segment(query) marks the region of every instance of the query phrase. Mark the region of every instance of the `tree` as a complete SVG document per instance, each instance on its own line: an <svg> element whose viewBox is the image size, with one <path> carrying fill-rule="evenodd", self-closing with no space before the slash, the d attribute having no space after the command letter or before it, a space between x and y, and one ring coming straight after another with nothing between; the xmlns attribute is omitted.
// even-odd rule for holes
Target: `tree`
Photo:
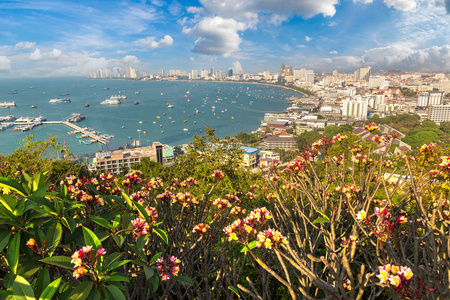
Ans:
<svg viewBox="0 0 450 300"><path fill-rule="evenodd" d="M295 136L297 147L301 150L305 149L304 148L309 146L314 142L322 138L324 136L323 135L317 132L313 131L306 131L308 132L303 132L303 133L296 137Z"/></svg>
<svg viewBox="0 0 450 300"><path fill-rule="evenodd" d="M339 126L335 125L329 125L325 127L324 132L324 136L328 138L332 138L334 136L338 134L349 133L353 131L353 127L351 125L347 124Z"/></svg>

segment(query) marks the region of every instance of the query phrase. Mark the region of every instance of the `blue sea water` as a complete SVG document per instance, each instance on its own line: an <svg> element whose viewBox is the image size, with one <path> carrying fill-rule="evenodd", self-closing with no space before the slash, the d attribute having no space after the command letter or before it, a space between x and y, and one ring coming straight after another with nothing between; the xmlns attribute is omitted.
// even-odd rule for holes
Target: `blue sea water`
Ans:
<svg viewBox="0 0 450 300"><path fill-rule="evenodd" d="M13 108L0 108L0 116L13 115L18 118L22 116L37 117L41 115L52 121L66 120L72 113L81 113L87 118L76 124L81 127L91 127L98 131L112 135L115 141L134 139L140 140L141 145L147 145L156 140L173 146L191 142L194 134L202 134L206 125L214 128L218 137L232 136L240 131L247 132L253 131L258 127L265 112L285 110L289 105L286 99L292 96L302 96L294 91L277 87L263 85L225 82L162 81L91 80L83 78L41 78L39 79L8 79L0 81L0 102L16 100L17 107ZM68 135L69 128L63 125L53 125L47 124L36 127L31 131L25 132L14 131L10 128L0 132L0 154L9 154L20 146L20 142L29 134L33 134L38 141L57 135L59 143L64 141L74 155L94 152L102 148L97 142L90 145L81 144L75 135ZM110 106L99 103L113 95L126 95L127 99L119 105ZM71 103L49 103L49 100L57 97L62 98L66 97L71 99ZM12 90L17 90L17 94L8 94ZM167 109L167 102L175 106ZM140 105L133 105L136 100ZM34 104L38 108L30 108ZM90 104L89 108L84 106Z"/></svg>

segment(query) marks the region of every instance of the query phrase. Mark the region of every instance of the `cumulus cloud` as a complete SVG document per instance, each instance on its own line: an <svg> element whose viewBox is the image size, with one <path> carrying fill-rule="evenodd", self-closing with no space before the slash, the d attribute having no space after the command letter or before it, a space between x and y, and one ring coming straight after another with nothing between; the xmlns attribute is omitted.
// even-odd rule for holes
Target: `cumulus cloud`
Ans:
<svg viewBox="0 0 450 300"><path fill-rule="evenodd" d="M132 55L129 55L125 56L122 60L122 61L124 64L133 65L137 65L139 63L139 59L136 56Z"/></svg>
<svg viewBox="0 0 450 300"><path fill-rule="evenodd" d="M306 46L302 44L298 44L300 45L296 45L296 47L301 48L305 48Z"/></svg>
<svg viewBox="0 0 450 300"><path fill-rule="evenodd" d="M34 52L29 55L28 59L31 60L41 60L43 58L43 54L42 56L40 49L36 48Z"/></svg>
<svg viewBox="0 0 450 300"><path fill-rule="evenodd" d="M52 51L48 53L48 56L51 58L57 58L61 57L62 53L62 51L58 49L53 49Z"/></svg>
<svg viewBox="0 0 450 300"><path fill-rule="evenodd" d="M383 0L383 1L388 7L392 7L396 9L404 11L408 11L413 9L416 8L417 4L417 0ZM354 3L361 3L366 4L373 3L373 0L353 0ZM450 1L450 0L444 0L446 1Z"/></svg>
<svg viewBox="0 0 450 300"><path fill-rule="evenodd" d="M156 41L156 37L152 36L151 36L135 41L135 44L138 45L146 47L149 49L163 48L166 47L173 45L173 39L170 35L166 35L158 41Z"/></svg>
<svg viewBox="0 0 450 300"><path fill-rule="evenodd" d="M190 61L195 61L195 58L194 57L190 57Z"/></svg>
<svg viewBox="0 0 450 300"><path fill-rule="evenodd" d="M286 16L299 15L308 18L318 14L322 14L327 17L333 16L336 12L335 6L340 2L337 0L323 0L319 1L313 0L258 0L248 0L244 1L240 0L200 0L200 3L209 11L214 14L227 18L235 18L239 20L244 20L257 18L260 15L266 14L273 15Z"/></svg>
<svg viewBox="0 0 450 300"><path fill-rule="evenodd" d="M224 57L229 57L233 52L238 51L241 39L237 31L242 31L246 29L246 25L233 19L226 19L217 16L215 17L205 17L198 23L194 27L190 28L185 27L182 32L193 38L196 38L195 45L192 51L196 53L211 55L216 55Z"/></svg>
<svg viewBox="0 0 450 300"><path fill-rule="evenodd" d="M9 58L5 56L0 56L0 71L4 72L6 71L10 71L11 69L11 62Z"/></svg>
<svg viewBox="0 0 450 300"><path fill-rule="evenodd" d="M335 50L328 52L331 54L335 54L339 53Z"/></svg>
<svg viewBox="0 0 450 300"><path fill-rule="evenodd" d="M311 37L307 36L305 36L305 41L309 42L313 39Z"/></svg>
<svg viewBox="0 0 450 300"><path fill-rule="evenodd" d="M27 41L22 41L18 43L17 42L14 48L17 50L18 49L30 49L35 47L36 45L36 43Z"/></svg>
<svg viewBox="0 0 450 300"><path fill-rule="evenodd" d="M231 65L231 67L230 67L233 71L234 73L239 72L243 72L243 71L242 67L239 61L234 61Z"/></svg>

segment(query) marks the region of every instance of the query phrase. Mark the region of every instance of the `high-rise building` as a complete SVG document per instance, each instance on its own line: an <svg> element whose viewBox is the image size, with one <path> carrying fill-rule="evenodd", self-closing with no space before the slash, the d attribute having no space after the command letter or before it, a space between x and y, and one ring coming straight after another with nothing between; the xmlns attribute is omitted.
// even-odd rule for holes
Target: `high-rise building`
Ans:
<svg viewBox="0 0 450 300"><path fill-rule="evenodd" d="M314 83L314 71L312 70L308 70L303 69L299 70L295 70L293 71L294 79L302 82L309 82ZM310 81L307 80L307 76L308 74L312 74L312 82L311 79L311 75L309 75L310 77Z"/></svg>
<svg viewBox="0 0 450 300"><path fill-rule="evenodd" d="M126 67L126 77L129 78L131 77L131 66L127 64Z"/></svg>
<svg viewBox="0 0 450 300"><path fill-rule="evenodd" d="M175 70L169 70L169 76L175 76Z"/></svg>
<svg viewBox="0 0 450 300"><path fill-rule="evenodd" d="M444 92L436 91L429 91L427 92L423 92L418 95L418 99L417 106L420 107L426 107L434 105L441 105L443 101L443 98Z"/></svg>
<svg viewBox="0 0 450 300"><path fill-rule="evenodd" d="M232 77L233 75L233 69L229 69L227 75L228 77Z"/></svg>
<svg viewBox="0 0 450 300"><path fill-rule="evenodd" d="M198 79L199 76L198 71L199 70L192 70L191 73L191 78L194 79Z"/></svg>
<svg viewBox="0 0 450 300"><path fill-rule="evenodd" d="M367 67L365 68L360 68L356 70L355 69L354 76L354 81L356 82L362 80L368 82L371 74L371 67Z"/></svg>
<svg viewBox="0 0 450 300"><path fill-rule="evenodd" d="M361 119L365 119L367 118L368 106L368 102L365 100L346 100L342 102L343 107L342 108L342 115Z"/></svg>
<svg viewBox="0 0 450 300"><path fill-rule="evenodd" d="M371 76L369 77L368 86L370 88L379 88L383 85L385 81L385 77L383 76Z"/></svg>
<svg viewBox="0 0 450 300"><path fill-rule="evenodd" d="M450 121L450 105L434 105L430 107L430 108L428 116L429 119L437 123Z"/></svg>

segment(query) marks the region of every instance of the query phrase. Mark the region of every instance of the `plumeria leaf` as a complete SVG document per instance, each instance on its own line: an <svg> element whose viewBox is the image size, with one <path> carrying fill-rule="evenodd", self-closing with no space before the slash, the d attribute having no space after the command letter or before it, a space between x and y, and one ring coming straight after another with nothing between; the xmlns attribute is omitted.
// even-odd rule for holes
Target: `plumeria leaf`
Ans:
<svg viewBox="0 0 450 300"><path fill-rule="evenodd" d="M26 279L21 276L17 275L12 285L14 299L19 300L35 300L35 297L33 289Z"/></svg>
<svg viewBox="0 0 450 300"><path fill-rule="evenodd" d="M73 267L71 263L71 257L65 256L54 256L50 257L47 257L39 261L49 264L54 265L68 269L73 269Z"/></svg>
<svg viewBox="0 0 450 300"><path fill-rule="evenodd" d="M28 193L20 183L11 179L3 177L0 177L0 187L5 187L14 191L18 193L19 195L24 196L28 195Z"/></svg>
<svg viewBox="0 0 450 300"><path fill-rule="evenodd" d="M109 285L105 287L107 292L111 294L113 298L113 299L120 300L126 300L125 296L124 295L120 289L113 285Z"/></svg>
<svg viewBox="0 0 450 300"><path fill-rule="evenodd" d="M86 246L90 245L94 247L96 249L98 249L102 247L101 243L97 236L89 229L85 227L82 227L84 237Z"/></svg>
<svg viewBox="0 0 450 300"><path fill-rule="evenodd" d="M194 282L189 278L185 276L179 275L181 276L172 276L171 278L176 280L190 284L190 285L194 285Z"/></svg>
<svg viewBox="0 0 450 300"><path fill-rule="evenodd" d="M250 250L255 248L256 246L256 240L253 241L249 243L248 242L248 246L247 244L248 248L244 246L241 250L241 253L247 252L250 248Z"/></svg>
<svg viewBox="0 0 450 300"><path fill-rule="evenodd" d="M116 243L119 248L122 248L122 246L125 240L125 239L126 238L121 235L113 235L113 239Z"/></svg>
<svg viewBox="0 0 450 300"><path fill-rule="evenodd" d="M320 213L325 219L327 219L328 222L330 222L330 220L326 214L320 210L318 209L316 209L316 212Z"/></svg>
<svg viewBox="0 0 450 300"><path fill-rule="evenodd" d="M111 230L113 229L112 225L109 222L109 221L101 217L92 215L87 216L94 222L100 225L101 226Z"/></svg>
<svg viewBox="0 0 450 300"><path fill-rule="evenodd" d="M312 223L314 224L321 223L329 223L329 219L327 218L320 217L316 218Z"/></svg>
<svg viewBox="0 0 450 300"><path fill-rule="evenodd" d="M105 271L110 271L115 269L131 261L132 260L124 260L122 261L117 261L112 263L107 267L109 268L105 268Z"/></svg>
<svg viewBox="0 0 450 300"><path fill-rule="evenodd" d="M11 236L11 232L5 231L0 231L0 254L6 246L7 246Z"/></svg>
<svg viewBox="0 0 450 300"><path fill-rule="evenodd" d="M20 232L14 235L11 239L8 246L7 253L7 260L10 268L13 273L16 274L18 265L19 258L20 242Z"/></svg>
<svg viewBox="0 0 450 300"><path fill-rule="evenodd" d="M160 252L154 255L153 256L150 261L150 265L156 262L156 260L162 256L162 252Z"/></svg>
<svg viewBox="0 0 450 300"><path fill-rule="evenodd" d="M242 298L241 297L237 289L231 286L228 286L228 289L234 292L238 297L238 298Z"/></svg>
<svg viewBox="0 0 450 300"><path fill-rule="evenodd" d="M84 281L76 287L73 290L70 295L68 299L69 300L84 300L89 296L90 292L92 289L94 284L93 282L85 281Z"/></svg>
<svg viewBox="0 0 450 300"><path fill-rule="evenodd" d="M113 252L115 253L112 253L106 257L103 263L103 268L106 269L113 263L117 261L121 256L122 254L118 252Z"/></svg>
<svg viewBox="0 0 450 300"><path fill-rule="evenodd" d="M50 246L50 248L47 253L51 256L58 245L60 241L62 234L62 227L60 223L58 222L54 222L49 228L45 237L46 246Z"/></svg>
<svg viewBox="0 0 450 300"><path fill-rule="evenodd" d="M159 277L157 276L152 276L151 279L152 287L152 291L154 294L157 290L159 285Z"/></svg>
<svg viewBox="0 0 450 300"><path fill-rule="evenodd" d="M158 234L165 243L167 246L168 242L168 237L166 233L161 229L157 228L153 228L153 231Z"/></svg>
<svg viewBox="0 0 450 300"><path fill-rule="evenodd" d="M62 277L60 277L49 284L40 295L39 300L51 300L54 294L55 294L59 287Z"/></svg>
<svg viewBox="0 0 450 300"><path fill-rule="evenodd" d="M144 272L147 280L148 280L154 276L155 274L155 270L154 272L153 268L150 267L146 265L144 267Z"/></svg>
<svg viewBox="0 0 450 300"><path fill-rule="evenodd" d="M133 201L133 203L138 210L141 216L144 217L148 225L149 224L150 226L151 222L149 216L147 212L144 207L137 202L135 201Z"/></svg>
<svg viewBox="0 0 450 300"><path fill-rule="evenodd" d="M122 192L122 196L124 200L125 198L125 201L132 210L133 206L132 202L126 193Z"/></svg>

